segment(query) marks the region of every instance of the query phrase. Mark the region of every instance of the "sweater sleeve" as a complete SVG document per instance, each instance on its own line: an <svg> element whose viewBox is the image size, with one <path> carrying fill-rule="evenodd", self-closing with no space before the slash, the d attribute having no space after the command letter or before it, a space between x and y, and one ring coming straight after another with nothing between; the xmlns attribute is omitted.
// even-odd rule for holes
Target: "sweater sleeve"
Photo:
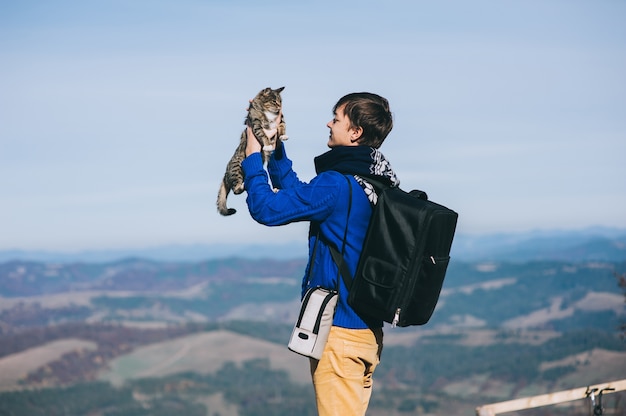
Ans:
<svg viewBox="0 0 626 416"><path fill-rule="evenodd" d="M334 179L333 175L318 175L309 183L299 182L293 182L291 187L279 189L275 193L268 182L268 176L264 169L260 153L255 153L243 160L242 165L244 172L244 182L247 193L246 203L253 219L262 224L270 226L282 225L293 222L304 221L315 221L320 222L327 218L334 210L341 191L341 184Z"/></svg>
<svg viewBox="0 0 626 416"><path fill-rule="evenodd" d="M297 175L292 168L292 161L287 156L285 148L285 144L281 142L277 147L275 151L270 158L268 164L268 170L273 186L278 189L282 189L291 188L302 184Z"/></svg>

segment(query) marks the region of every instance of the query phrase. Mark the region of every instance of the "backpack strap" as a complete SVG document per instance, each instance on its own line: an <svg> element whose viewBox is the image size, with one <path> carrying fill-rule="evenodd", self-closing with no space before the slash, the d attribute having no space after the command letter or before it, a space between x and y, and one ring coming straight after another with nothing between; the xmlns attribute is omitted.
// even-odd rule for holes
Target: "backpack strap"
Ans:
<svg viewBox="0 0 626 416"><path fill-rule="evenodd" d="M388 184L377 178L375 178L371 176L361 176L362 179L372 185L372 186L377 194L380 195L382 192L384 190L391 187L392 186Z"/></svg>
<svg viewBox="0 0 626 416"><path fill-rule="evenodd" d="M391 187L391 185L386 184L378 179L375 179L371 177L365 176L367 177L363 177L363 180L368 182L372 185L379 196L386 189ZM424 200L428 200L428 196L425 191L417 190L413 190L408 193L415 197Z"/></svg>
<svg viewBox="0 0 626 416"><path fill-rule="evenodd" d="M344 176L348 183L349 189L349 202L348 211L341 253L333 245L329 244L328 245L333 259L338 268L338 272L341 276L347 289L350 290L353 278L344 259L346 241L349 221L352 203L352 184L350 180L347 176ZM339 288L339 279L337 279L337 291Z"/></svg>

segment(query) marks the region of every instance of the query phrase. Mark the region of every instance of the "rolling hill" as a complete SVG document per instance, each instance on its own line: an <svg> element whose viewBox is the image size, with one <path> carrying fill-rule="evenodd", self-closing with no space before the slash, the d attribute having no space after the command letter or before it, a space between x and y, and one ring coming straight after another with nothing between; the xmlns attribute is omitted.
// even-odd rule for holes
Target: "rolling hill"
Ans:
<svg viewBox="0 0 626 416"><path fill-rule="evenodd" d="M229 257L195 261L161 261L130 257L108 262L55 262L14 259L0 265L0 414L44 414L51 409L73 406L73 414L126 415L182 412L192 415L307 415L314 408L306 360L288 351L285 345L298 310L301 273L305 264L303 259L250 259ZM439 303L431 321L423 327L386 329L383 360L376 374L377 385L368 415L473 415L476 405L625 378L626 372L626 345L619 327L626 321L623 293L615 276L626 273L626 254L620 257L622 237L571 241L566 251L550 251L549 247L566 247L561 240L538 239L534 237L515 244L500 244L500 254L469 260L460 255L451 262ZM565 409L551 408L549 414L583 415L584 402ZM623 408L625 399L616 393L607 403ZM514 246L517 256L501 257Z"/></svg>

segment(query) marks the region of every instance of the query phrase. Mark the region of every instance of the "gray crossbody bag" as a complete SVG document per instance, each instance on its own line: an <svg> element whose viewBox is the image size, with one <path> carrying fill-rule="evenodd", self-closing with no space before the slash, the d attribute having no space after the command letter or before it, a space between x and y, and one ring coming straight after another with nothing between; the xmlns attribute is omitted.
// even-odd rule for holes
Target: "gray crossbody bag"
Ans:
<svg viewBox="0 0 626 416"><path fill-rule="evenodd" d="M300 313L291 335L288 345L290 350L299 354L319 360L324 350L333 321L336 305L338 301L342 264L339 264L335 289L330 289L319 286L308 288L302 300ZM345 253L345 249L348 226L352 202L352 187L350 181L347 177L350 190L348 212L341 253L341 263ZM320 237L319 227L310 263L310 267L307 279L307 286L309 282Z"/></svg>

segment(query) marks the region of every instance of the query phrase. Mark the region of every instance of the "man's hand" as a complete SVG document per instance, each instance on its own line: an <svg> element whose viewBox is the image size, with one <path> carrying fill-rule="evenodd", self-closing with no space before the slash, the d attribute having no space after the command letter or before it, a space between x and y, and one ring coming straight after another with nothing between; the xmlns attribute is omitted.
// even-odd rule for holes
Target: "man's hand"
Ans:
<svg viewBox="0 0 626 416"><path fill-rule="evenodd" d="M261 147L260 141L256 137L253 132L249 125L247 128L247 136L246 157L253 153L262 151L268 151L270 152L275 150L275 146L269 146ZM269 130L263 129L263 131L268 138L271 138L277 135L278 130L278 126L281 121L282 117L282 109L278 114L276 118L270 125L271 126ZM277 137L276 143L280 145L280 139L279 141Z"/></svg>
<svg viewBox="0 0 626 416"><path fill-rule="evenodd" d="M247 140L245 154L246 152L246 157L251 155L252 153L256 153L261 152L261 145L259 141L254 134L250 126L248 126L246 132L247 130Z"/></svg>

